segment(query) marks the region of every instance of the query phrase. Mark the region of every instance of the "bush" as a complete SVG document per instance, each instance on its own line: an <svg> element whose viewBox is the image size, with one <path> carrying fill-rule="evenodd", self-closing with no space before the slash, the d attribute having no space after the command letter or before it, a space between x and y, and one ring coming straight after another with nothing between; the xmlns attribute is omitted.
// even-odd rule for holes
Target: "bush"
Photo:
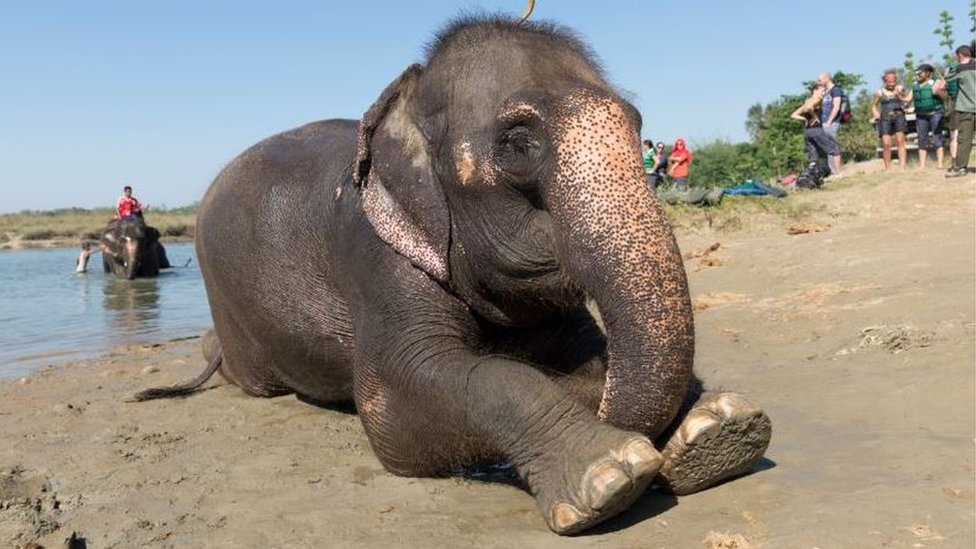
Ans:
<svg viewBox="0 0 976 549"><path fill-rule="evenodd" d="M863 89L856 97L852 104L852 122L842 125L838 135L839 144L845 161L862 161L875 158L878 139L875 127L870 123L871 111L871 94Z"/></svg>
<svg viewBox="0 0 976 549"><path fill-rule="evenodd" d="M755 146L749 143L730 143L722 140L718 140L693 151L694 157L689 174L689 182L692 186L707 187L724 187L736 185L747 179L760 175L763 171L758 161Z"/></svg>
<svg viewBox="0 0 976 549"><path fill-rule="evenodd" d="M55 231L48 229L42 229L24 233L22 239L29 241L48 240L53 238L57 235Z"/></svg>
<svg viewBox="0 0 976 549"><path fill-rule="evenodd" d="M168 237L193 237L193 226L191 225L181 223L167 226L163 229L162 234Z"/></svg>

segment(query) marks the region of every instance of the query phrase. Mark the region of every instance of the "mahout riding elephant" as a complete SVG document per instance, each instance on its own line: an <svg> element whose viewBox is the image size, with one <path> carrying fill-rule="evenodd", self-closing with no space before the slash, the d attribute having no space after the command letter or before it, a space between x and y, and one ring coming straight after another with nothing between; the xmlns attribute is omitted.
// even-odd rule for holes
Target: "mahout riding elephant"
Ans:
<svg viewBox="0 0 976 549"><path fill-rule="evenodd" d="M150 277L159 276L160 269L171 268L164 247L160 241L160 233L156 228L146 225L143 219L136 217L112 219L107 225L100 239L100 247L103 253L103 265L105 273L111 273L120 278L131 280L137 277Z"/></svg>
<svg viewBox="0 0 976 549"><path fill-rule="evenodd" d="M693 315L682 257L661 207L645 183L639 148L640 115L608 82L585 45L561 28L547 24L519 25L502 17L454 22L435 39L424 63L410 66L384 90L362 119L317 121L264 140L242 153L218 175L201 202L196 227L196 246L215 328L203 340L209 368L190 383L142 392L139 400L190 393L216 370L248 394L265 397L292 393L317 403L354 403L374 452L388 471L403 476L442 476L500 461L510 462L551 529L563 535L581 531L627 508L655 478L666 490L685 495L751 470L766 449L772 429L766 414L737 393L705 393L692 371L694 348ZM588 297L597 305L606 333L586 310Z"/></svg>

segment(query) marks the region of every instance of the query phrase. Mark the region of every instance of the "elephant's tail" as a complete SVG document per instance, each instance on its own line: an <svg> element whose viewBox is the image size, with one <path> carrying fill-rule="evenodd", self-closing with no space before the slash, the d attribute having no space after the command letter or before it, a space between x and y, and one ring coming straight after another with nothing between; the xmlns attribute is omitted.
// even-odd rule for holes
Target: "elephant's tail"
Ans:
<svg viewBox="0 0 976 549"><path fill-rule="evenodd" d="M194 379L190 381L167 387L161 387L146 389L136 394L132 397L132 401L139 402L163 398L170 398L189 395L199 390L200 386L204 383L217 371L221 364L223 359L222 352L216 352L210 357L207 368L198 376Z"/></svg>

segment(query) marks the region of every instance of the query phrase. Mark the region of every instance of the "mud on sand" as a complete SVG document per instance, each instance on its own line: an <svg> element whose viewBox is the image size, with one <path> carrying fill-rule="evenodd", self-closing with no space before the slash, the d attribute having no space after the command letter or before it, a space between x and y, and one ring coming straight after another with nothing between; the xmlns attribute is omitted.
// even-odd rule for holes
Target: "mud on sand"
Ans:
<svg viewBox="0 0 976 549"><path fill-rule="evenodd" d="M806 219L752 219L737 233L687 232L680 234L697 313L697 370L710 387L740 390L764 406L774 423L774 439L758 472L680 500L650 489L628 513L576 538L558 538L547 530L530 497L513 485L456 479L408 479L387 474L374 457L355 415L306 405L290 397L256 400L225 384L185 399L134 404L123 400L139 389L192 377L204 367L197 340L111 350L99 359L51 369L0 385L0 547L34 543L59 547L73 532L91 547L553 547L973 547L976 542L974 505L976 220L975 178L948 180L934 171L854 176L790 199L816 204ZM818 231L790 231L800 222Z"/></svg>

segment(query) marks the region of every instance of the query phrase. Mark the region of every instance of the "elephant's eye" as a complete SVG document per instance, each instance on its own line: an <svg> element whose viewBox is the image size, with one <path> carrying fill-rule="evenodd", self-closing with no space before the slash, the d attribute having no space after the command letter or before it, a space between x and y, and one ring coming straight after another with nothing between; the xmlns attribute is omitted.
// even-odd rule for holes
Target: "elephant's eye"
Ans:
<svg viewBox="0 0 976 549"><path fill-rule="evenodd" d="M538 167L538 160L540 156L541 147L540 143L530 129L524 126L514 126L503 131L499 139L496 158L501 169L515 182L532 176Z"/></svg>
<svg viewBox="0 0 976 549"><path fill-rule="evenodd" d="M515 126L504 131L501 136L500 147L503 153L507 152L524 154L539 148L539 144L534 138L529 128L522 126Z"/></svg>

